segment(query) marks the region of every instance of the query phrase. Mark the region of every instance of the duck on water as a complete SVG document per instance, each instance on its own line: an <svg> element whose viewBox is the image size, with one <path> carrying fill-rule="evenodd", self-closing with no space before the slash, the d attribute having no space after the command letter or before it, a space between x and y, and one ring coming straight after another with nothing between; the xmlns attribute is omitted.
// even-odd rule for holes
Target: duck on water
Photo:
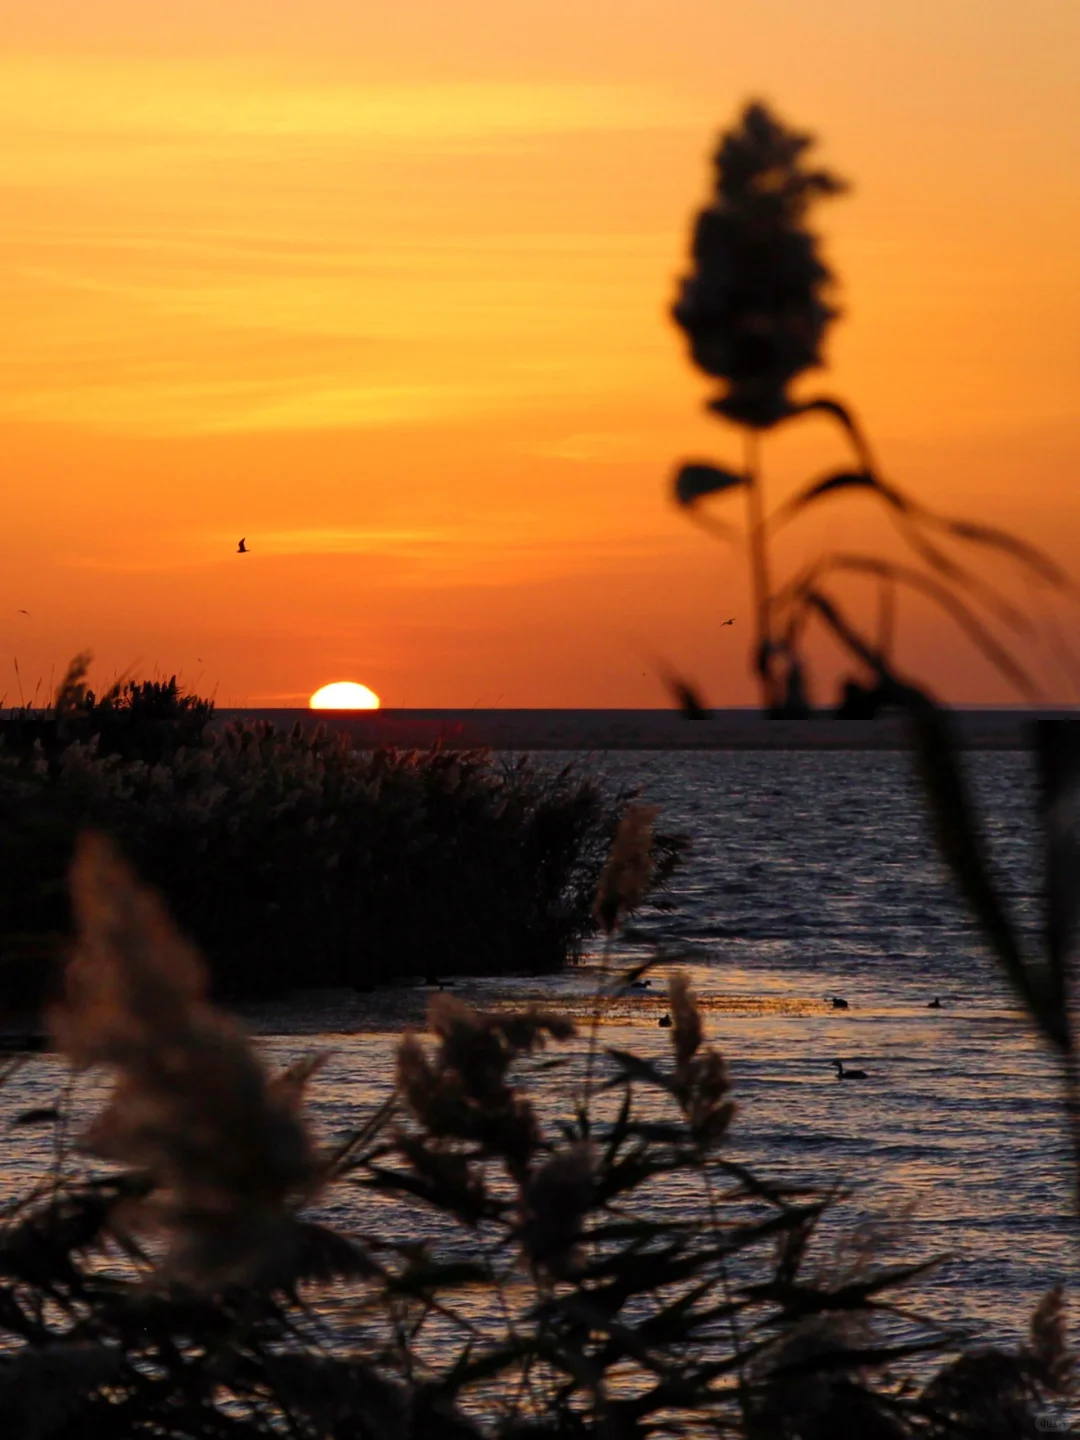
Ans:
<svg viewBox="0 0 1080 1440"><path fill-rule="evenodd" d="M843 1063L840 1059L835 1059L832 1064L836 1066L838 1074L837 1078L842 1080L847 1079L862 1079L869 1078L866 1071L859 1069L845 1069Z"/></svg>

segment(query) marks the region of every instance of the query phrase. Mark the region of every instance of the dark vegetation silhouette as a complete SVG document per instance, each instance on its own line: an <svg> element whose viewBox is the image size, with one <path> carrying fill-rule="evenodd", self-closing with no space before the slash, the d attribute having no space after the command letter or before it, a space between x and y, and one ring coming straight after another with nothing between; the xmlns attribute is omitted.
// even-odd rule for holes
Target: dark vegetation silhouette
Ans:
<svg viewBox="0 0 1080 1440"><path fill-rule="evenodd" d="M164 681L118 680L99 696L87 685L91 656L86 651L73 658L49 708L26 706L5 712L0 719L0 738L4 754L21 756L33 753L53 763L73 741L92 746L102 755L154 764L184 747L200 745L214 709L213 702L186 692L174 675Z"/></svg>
<svg viewBox="0 0 1080 1440"><path fill-rule="evenodd" d="M51 1023L56 1043L75 1067L103 1067L113 1083L95 1117L71 1138L63 1103L14 1115L13 1125L56 1127L56 1163L39 1187L7 1205L0 1234L0 1389L7 1433L22 1440L291 1436L311 1440L453 1440L734 1435L750 1439L1009 1440L1031 1434L1073 1383L1061 1291L1052 1290L1033 1312L1029 1340L1017 1349L963 1351L954 1335L904 1306L904 1287L928 1267L877 1260L862 1242L838 1249L820 1238L846 1199L834 1189L794 1188L745 1169L726 1148L734 1104L724 1059L710 1045L686 978L669 980L671 1053L667 1064L594 1043L584 1087L558 1054L574 1025L550 1010L481 1014L445 993L431 999L432 1048L411 1034L400 1042L393 1098L330 1144L315 1140L304 1117L304 1094L326 1059L318 1053L270 1075L237 1024L208 1001L208 971L152 892L137 883L106 840L82 836L71 875L78 940ZM651 870L651 817L628 812L601 879L596 908L610 937L641 898ZM348 1231L313 1222L304 1209L338 1195L355 1218ZM539 1067L562 1074L541 1108L529 1089ZM416 1238L434 1215L443 1237L437 1246ZM673 1186L685 1199L676 1207L656 1203Z"/></svg>
<svg viewBox="0 0 1080 1440"><path fill-rule="evenodd" d="M728 1143L735 1102L724 1058L711 1046L686 978L669 978L666 1062L602 1045L598 1015L604 993L626 994L649 967L612 974L614 937L650 893L667 858L648 808L579 800L580 779L559 778L554 815L528 762L497 783L489 756L355 757L330 740L241 727L197 744L165 744L157 761L101 757L93 736L56 732L0 756L7 816L53 828L56 853L70 849L74 950L49 1021L56 1045L74 1068L100 1067L112 1083L94 1118L74 1132L68 1098L12 1116L11 1125L53 1127L54 1163L39 1185L6 1205L0 1229L0 1393L6 1432L21 1440L292 1436L292 1440L638 1440L679 1435L771 1440L1018 1440L1058 1426L1076 1386L1060 1286L1037 1304L1023 1345L974 1347L905 1303L906 1289L933 1261L892 1264L872 1237L833 1243L847 1197L835 1189L796 1188L739 1164ZM379 876L404 853L413 911L444 883L468 883L460 848L485 837L467 863L505 880L496 851L537 827L575 835L574 905L605 933L603 973L583 1069L565 1062L574 1025L555 1011L481 1014L445 992L431 997L431 1041L403 1037L392 1098L329 1143L312 1135L303 1103L327 1057L317 1053L271 1075L238 1025L210 1000L224 956L207 965L99 830L108 827L148 874L163 856L218 846L226 878L243 897L267 860L279 898L295 883L301 908L316 888L301 851L340 842L338 815L375 817L367 853ZM1072 727L1041 728L1047 931L1044 954L1028 954L992 883L944 714L924 692L894 673L887 636L865 641L822 589L823 571L786 599L758 572L756 668L770 712L798 713L806 696L796 614L823 616L867 672L852 684L911 715L941 847L1027 1011L1072 1075L1068 961L1077 935L1080 765ZM734 193L737 213L701 225L701 259L739 232L743 200L767 251L725 299L723 274L683 294L681 319L701 356L728 385L716 408L754 433L788 418L785 384L814 358L829 309L813 244L788 224L809 198L838 189L824 173L791 171L808 144L755 105L721 147L721 196ZM503 915L490 876L476 892L491 909L462 940L448 911L417 974L438 983L448 951ZM754 566L767 559L755 467L730 482L748 493ZM77 676L49 723L83 725L87 697ZM686 504L727 484L689 469L678 480ZM351 904L334 875L341 862L321 870L323 900ZM315 1201L354 1217L348 1230L314 1222ZM523 885L505 902L531 927L533 889ZM547 840L520 862L542 872Z"/></svg>
<svg viewBox="0 0 1080 1440"><path fill-rule="evenodd" d="M971 566L970 554L990 556L1013 565L1033 592L1077 601L1080 587L1048 554L1006 530L933 510L886 478L852 409L831 395L794 399L788 388L800 374L821 364L825 330L838 313L832 302L833 277L806 222L813 203L843 193L847 185L832 173L806 164L813 137L787 128L761 103L751 103L717 149L714 197L697 218L692 241L693 268L683 282L672 316L687 335L694 363L721 386L707 407L742 431L743 465L735 470L696 460L683 465L674 477L674 499L709 532L747 550L757 622L753 662L766 715L801 719L811 714L806 636L814 623L824 627L856 670L843 680L838 718L871 719L888 707L905 713L938 848L1021 1004L1061 1059L1080 1179L1080 1072L1069 1008L1071 958L1080 925L1080 850L1074 818L1080 809L1080 723L1074 719L1040 719L1033 736L1042 779L1042 824L1048 860L1045 953L1032 956L994 882L961 762L953 722L926 685L900 671L895 652L897 595L907 590L933 602L1026 702L1046 701L1044 692L1018 651L1033 652L1039 628L1000 588ZM770 544L780 529L809 509L855 493L874 497L895 524L915 563L888 561L872 554L830 551L814 557L782 585L774 580ZM851 457L845 466L816 478L767 515L761 466L761 439L777 427L819 416L838 426ZM877 590L877 625L873 633L851 619L834 587L852 576L870 582ZM735 494L745 497L746 527L741 533L704 508L703 501ZM1051 621L1044 637L1056 657L1058 678L1076 686L1077 661Z"/></svg>
<svg viewBox="0 0 1080 1440"><path fill-rule="evenodd" d="M940 513L908 494L885 475L851 406L828 394L797 399L788 388L805 372L821 365L826 328L839 315L833 300L834 278L806 221L815 203L844 193L847 184L830 171L807 164L814 138L785 127L762 103L751 103L717 148L713 196L696 220L692 238L692 268L682 282L672 316L687 337L693 362L720 386L707 408L740 432L742 458L731 466L695 459L680 466L672 482L675 501L706 531L748 556L754 605L753 665L766 714L801 719L812 713L807 635L822 626L852 662L856 672L844 678L835 713L845 718L871 719L886 707L910 708L914 686L896 673L895 645L898 596L906 592L932 602L1027 701L1043 699L1042 689L1018 651L1031 652L1038 626L994 583L971 566L971 553L1009 562L1032 589L1076 600L1080 588L1046 552L997 527ZM911 558L892 561L871 553L830 550L815 556L780 584L771 547L780 531L808 511L853 494L873 497L893 522ZM838 428L848 454L838 467L810 481L769 513L762 464L763 441L782 427L821 418ZM850 619L837 587L853 580L868 583L877 612L877 626L869 634ZM1075 688L1079 667L1049 619L1045 638ZM746 522L742 530L719 517L712 501L743 498Z"/></svg>
<svg viewBox="0 0 1080 1440"><path fill-rule="evenodd" d="M119 685L99 700L86 687L87 656L72 664L50 713L19 711L0 723L0 987L10 1009L35 1008L47 980L49 955L60 951L71 928L65 881L77 833L88 824L112 836L168 900L179 922L209 958L216 994L233 998L272 995L293 987L350 986L360 989L441 973L551 972L576 961L593 929L592 902L601 865L628 795L568 767L554 773L522 757L502 760L487 752L352 750L347 736L247 723L210 727L211 704L181 692L175 681ZM656 839L659 884L676 865L683 842L664 835Z"/></svg>

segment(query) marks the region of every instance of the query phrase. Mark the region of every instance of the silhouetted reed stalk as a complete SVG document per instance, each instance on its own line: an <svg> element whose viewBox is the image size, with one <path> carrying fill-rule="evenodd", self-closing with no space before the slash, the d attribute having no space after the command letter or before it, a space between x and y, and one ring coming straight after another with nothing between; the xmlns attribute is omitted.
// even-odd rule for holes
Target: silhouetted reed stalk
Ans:
<svg viewBox="0 0 1080 1440"><path fill-rule="evenodd" d="M588 1135L593 1076L602 1008L608 997L608 979L616 935L625 917L639 907L645 899L654 878L654 822L659 812L656 807L631 803L622 815L606 862L599 878L593 910L604 937L599 974L591 1018L584 1083L580 1110L583 1135Z"/></svg>
<svg viewBox="0 0 1080 1440"><path fill-rule="evenodd" d="M1067 1115L1077 1162L1077 1209L1080 1216L1080 1070L1071 1020L1072 958L1080 931L1080 842L1064 838L1060 815L1080 810L1080 721L1042 721L1035 740L1042 772L1048 930L1045 954L1032 958L990 873L950 720L925 686L901 674L894 659L897 595L903 588L930 601L952 619L988 662L1028 701L1042 699L1042 689L1015 650L1035 640L1035 625L1001 591L962 561L953 547L969 548L1012 561L1028 586L1077 600L1080 587L1046 552L999 528L938 513L887 480L851 408L831 396L794 399L787 388L798 375L820 364L825 330L837 313L831 302L833 278L805 221L812 203L844 192L843 180L805 163L813 138L786 128L763 104L753 103L718 144L714 196L696 218L691 268L673 310L699 368L722 384L708 409L742 429L744 458L741 472L701 460L682 464L674 479L674 499L711 534L748 547L755 622L752 662L766 714L797 719L810 714L806 636L813 623L824 627L856 665L836 714L869 720L889 706L906 713L940 851L1021 1004L1061 1061ZM871 554L830 551L810 559L778 587L770 572L770 542L780 529L809 508L852 492L871 495L884 507L917 564L887 561ZM812 481L768 514L762 493L761 438L781 425L815 415L838 424L855 462ZM848 576L877 585L877 626L873 636L849 617L832 586ZM745 492L746 530L743 536L706 510L705 500ZM689 716L707 713L691 686L679 680L676 690ZM1075 684L1077 665L1051 626L1054 652Z"/></svg>
<svg viewBox="0 0 1080 1440"><path fill-rule="evenodd" d="M1029 701L1042 698L1042 689L1015 650L1035 638L1035 625L999 589L967 565L951 547L977 550L1013 562L1026 583L1077 600L1079 587L1044 551L996 527L940 514L887 480L851 407L832 396L793 398L788 388L801 374L821 364L826 329L838 313L832 302L834 279L805 220L815 202L844 193L847 184L829 171L806 164L813 137L787 128L762 103L752 103L717 146L714 195L695 220L691 271L682 282L672 315L687 337L694 363L722 387L707 408L743 431L743 461L741 470L698 459L681 465L674 479L674 498L708 533L748 548L754 611L753 664L765 713L796 718L810 713L806 634L816 624L832 634L863 672L848 679L840 713L867 718L905 699L894 661L896 594L904 589L933 603L956 624L992 666ZM808 509L852 492L869 495L881 504L917 563L893 562L862 552L829 551L809 561L786 582L776 585L770 573L770 543L780 530ZM770 513L765 503L760 441L781 426L813 416L837 424L853 461L810 482ZM878 590L877 638L870 638L848 619L835 591L836 582L854 578L871 582ZM746 496L746 529L742 534L710 512L704 502L741 492ZM700 711L693 689L679 681L680 692ZM1065 650L1065 660L1075 683L1078 667ZM1011 633L1011 645L998 639L995 626Z"/></svg>

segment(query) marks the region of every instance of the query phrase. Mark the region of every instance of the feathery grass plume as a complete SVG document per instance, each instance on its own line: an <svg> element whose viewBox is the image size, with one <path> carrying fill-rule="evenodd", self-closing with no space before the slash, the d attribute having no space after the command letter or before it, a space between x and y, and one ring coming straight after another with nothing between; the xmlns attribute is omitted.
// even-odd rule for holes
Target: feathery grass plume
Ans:
<svg viewBox="0 0 1080 1440"><path fill-rule="evenodd" d="M413 1114L435 1137L472 1142L503 1160L509 1173L521 1182L528 1176L530 1162L540 1142L539 1126L531 1103L509 1083L508 1070L515 1057L544 1047L546 1035L561 1041L575 1033L570 1020L535 1006L514 1015L485 1014L444 993L431 998L428 1023L440 1042L433 1063L416 1037L407 1033L397 1051L398 1086Z"/></svg>
<svg viewBox="0 0 1080 1440"><path fill-rule="evenodd" d="M682 972L675 972L669 979L669 1001L673 1022L673 1027L671 1039L676 1059L677 1075L688 1076L690 1063L701 1045L704 1033L700 1015L693 997L688 977Z"/></svg>
<svg viewBox="0 0 1080 1440"><path fill-rule="evenodd" d="M56 691L53 704L58 715L69 715L81 711L85 705L87 694L86 680L92 660L92 652L84 651L73 657Z"/></svg>
<svg viewBox="0 0 1080 1440"><path fill-rule="evenodd" d="M625 916L636 908L647 894L653 874L653 833L658 807L631 803L622 816L598 885L594 910L595 916L608 936L613 934Z"/></svg>
<svg viewBox="0 0 1080 1440"><path fill-rule="evenodd" d="M593 1146L586 1142L578 1142L556 1152L536 1169L521 1191L521 1211L518 1235L524 1255L533 1271L543 1271L555 1279L566 1279L578 1269L583 1259L582 1239L584 1222L593 1202L596 1162Z"/></svg>
<svg viewBox="0 0 1080 1440"><path fill-rule="evenodd" d="M818 255L816 238L803 226L806 214L813 201L843 192L845 183L826 170L805 168L802 159L813 143L811 136L788 129L761 101L747 104L737 126L723 136L715 157L716 177L713 201L697 217L693 240L694 271L684 280L672 315L687 334L695 363L706 373L726 382L726 390L710 407L737 422L765 429L791 411L785 387L803 370L820 364L823 332L837 312L825 298L834 277Z"/></svg>
<svg viewBox="0 0 1080 1440"><path fill-rule="evenodd" d="M199 955L174 931L159 897L138 882L103 837L87 833L79 841L70 879L79 939L67 969L64 999L51 1010L50 1022L57 1045L78 1067L105 1065L117 1075L108 1102L81 1138L82 1146L93 1153L149 1173L156 1187L147 1203L132 1212L132 1222L164 1227L170 1246L167 1270L193 1280L214 1284L248 1274L263 1261L286 1230L291 1202L311 1185L316 1171L311 1143L298 1112L302 1079L298 1073L273 1085L239 1026L206 1001L207 975Z"/></svg>
<svg viewBox="0 0 1080 1440"><path fill-rule="evenodd" d="M1076 1372L1075 1357L1068 1344L1067 1320L1063 1285L1058 1284L1050 1289L1037 1305L1032 1317L1030 1329L1030 1349L1043 1382L1053 1394L1070 1395L1075 1388Z"/></svg>
<svg viewBox="0 0 1080 1440"><path fill-rule="evenodd" d="M699 1012L686 975L679 971L669 978L669 1002L673 1023L671 1038L675 1059L674 1091L696 1140L703 1145L718 1144L725 1136L735 1113L734 1103L730 1098L731 1084L725 1060L714 1048L701 1049L704 1032Z"/></svg>
<svg viewBox="0 0 1080 1440"><path fill-rule="evenodd" d="M332 1054L329 1049L307 1054L274 1075L269 1082L269 1090L273 1099L289 1107L299 1115L310 1080L326 1065Z"/></svg>

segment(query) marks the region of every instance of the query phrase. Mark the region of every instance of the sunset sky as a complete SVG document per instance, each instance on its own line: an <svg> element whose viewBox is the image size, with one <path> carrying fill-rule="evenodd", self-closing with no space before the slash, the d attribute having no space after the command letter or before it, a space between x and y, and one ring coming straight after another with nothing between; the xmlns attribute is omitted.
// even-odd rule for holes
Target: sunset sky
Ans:
<svg viewBox="0 0 1080 1440"><path fill-rule="evenodd" d="M816 223L840 281L844 316L829 336L829 368L802 383L847 397L866 421L889 477L932 504L1018 530L1080 574L1080 3L1069 0L241 0L0 0L0 464L0 698L42 693L76 650L94 651L94 675L177 673L223 705L297 705L328 680L362 680L392 706L661 706L660 663L693 677L714 704L750 703L745 569L672 507L670 472L687 455L737 461L739 436L702 412L706 388L668 314L717 133L756 95L820 138L819 158L853 182L853 193L821 207ZM1006 701L1012 694L948 626L914 605L901 624L905 659L955 701ZM820 423L765 444L766 475L776 498L844 453ZM861 501L825 512L777 553L787 566L825 542L889 544L872 507Z"/></svg>

